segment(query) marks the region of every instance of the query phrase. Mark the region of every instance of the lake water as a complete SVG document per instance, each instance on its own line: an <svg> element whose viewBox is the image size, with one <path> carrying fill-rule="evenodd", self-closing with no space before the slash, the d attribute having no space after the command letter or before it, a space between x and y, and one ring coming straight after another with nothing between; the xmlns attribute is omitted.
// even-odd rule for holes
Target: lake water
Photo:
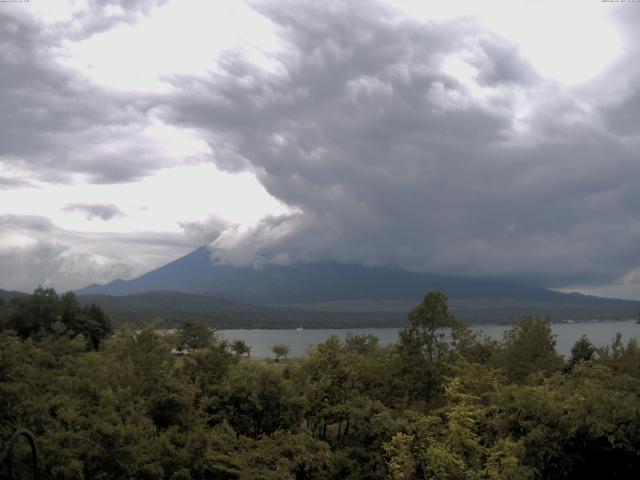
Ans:
<svg viewBox="0 0 640 480"><path fill-rule="evenodd" d="M218 336L226 340L243 339L251 348L251 356L260 358L273 356L270 347L276 344L284 344L290 347L290 357L301 356L306 353L310 346L319 344L327 340L332 334L344 339L348 331L355 335L372 334L379 338L381 345L387 345L398 341L398 328L363 328L359 329L312 329L300 331L292 330L218 330ZM587 336L594 345L598 346L609 345L617 332L620 332L625 343L630 339L640 337L640 326L632 320L625 321L570 323L552 324L552 329L556 337L556 348L559 353L568 356L575 341L583 335ZM510 325L472 325L472 329L482 331L491 338L502 339L503 332L508 329Z"/></svg>

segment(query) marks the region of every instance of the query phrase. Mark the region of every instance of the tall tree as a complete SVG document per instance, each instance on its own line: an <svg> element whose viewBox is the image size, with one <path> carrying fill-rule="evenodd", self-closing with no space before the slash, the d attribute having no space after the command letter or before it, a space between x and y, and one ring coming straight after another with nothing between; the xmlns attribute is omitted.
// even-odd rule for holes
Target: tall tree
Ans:
<svg viewBox="0 0 640 480"><path fill-rule="evenodd" d="M93 350L98 350L101 341L112 333L110 318L105 313L99 306L93 304L81 306L73 292L68 292L59 297L54 289L38 287L30 296L14 299L7 326L15 330L21 338L34 337L38 338L54 331L54 325L61 322L68 332L75 335L83 335Z"/></svg>
<svg viewBox="0 0 640 480"><path fill-rule="evenodd" d="M504 345L501 353L498 357L498 365L504 369L509 379L516 382L525 382L529 375L536 372L552 373L562 368L564 362L555 349L555 336L552 332L549 317L533 316L525 316L510 329L504 333Z"/></svg>
<svg viewBox="0 0 640 480"><path fill-rule="evenodd" d="M595 359L596 355L596 348L591 342L586 335L582 335L580 339L575 342L571 350L571 357L569 363L571 367L581 362L591 361Z"/></svg>
<svg viewBox="0 0 640 480"><path fill-rule="evenodd" d="M413 308L409 314L409 325L400 332L400 346L415 355L424 357L427 361L432 362L443 356L447 351L449 345L447 341L447 327L452 327L455 322L454 317L449 313L446 293L431 290L417 306Z"/></svg>
<svg viewBox="0 0 640 480"><path fill-rule="evenodd" d="M206 348L211 345L214 339L214 332L207 326L200 323L188 321L184 323L180 329L178 334L179 342L178 346L182 349L199 349Z"/></svg>
<svg viewBox="0 0 640 480"><path fill-rule="evenodd" d="M11 317L8 322L8 327L16 331L21 338L28 338L40 333L45 334L51 330L51 325L60 319L59 310L59 299L57 293L52 289L39 286L29 297L17 298L13 300L14 308Z"/></svg>
<svg viewBox="0 0 640 480"><path fill-rule="evenodd" d="M404 372L408 381L407 391L420 400L430 402L442 393L442 381L446 368L446 362L451 360L452 350L452 329L459 326L460 322L448 312L447 296L444 292L430 291L424 298L409 314L409 325L399 333L399 346Z"/></svg>

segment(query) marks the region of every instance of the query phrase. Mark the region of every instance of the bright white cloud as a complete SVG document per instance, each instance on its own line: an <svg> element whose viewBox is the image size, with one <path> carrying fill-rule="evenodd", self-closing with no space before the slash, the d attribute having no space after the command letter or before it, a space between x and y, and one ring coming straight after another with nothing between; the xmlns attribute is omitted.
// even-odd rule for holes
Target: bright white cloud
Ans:
<svg viewBox="0 0 640 480"><path fill-rule="evenodd" d="M277 215L289 211L284 205L269 195L251 173L233 174L222 172L211 163L167 168L139 181L122 184L39 184L38 188L24 187L0 190L0 214L35 215L52 219L58 227L77 232L111 232L128 233L146 231L181 232L180 222L203 222L212 216L216 217L229 224L251 225L267 215ZM98 218L88 219L85 212L64 208L77 203L100 205L115 205L124 214L104 222Z"/></svg>
<svg viewBox="0 0 640 480"><path fill-rule="evenodd" d="M174 75L201 75L214 70L220 55L230 49L244 48L258 59L265 58L259 51L278 48L278 42L270 22L250 8L242 1L229 2L190 0L173 0L155 9L152 15L134 24L121 24L105 32L96 34L81 42L67 41L64 45L64 55L60 60L67 66L79 70L100 85L128 91L145 91L166 92L172 89L169 81Z"/></svg>
<svg viewBox="0 0 640 480"><path fill-rule="evenodd" d="M529 60L542 76L567 84L576 84L592 79L615 60L622 49L622 39L610 16L612 9L605 3L599 1L587 2L583 0L514 0L510 1L496 0L461 0L453 2L426 2L422 0L399 0L395 5L402 11L414 17L430 20L444 21L456 18L468 18L479 22L485 27L518 46L525 58Z"/></svg>
<svg viewBox="0 0 640 480"><path fill-rule="evenodd" d="M89 6L87 0L29 0L28 5L18 5L23 14L29 14L41 20L45 25L72 20L74 16L81 12L86 11Z"/></svg>

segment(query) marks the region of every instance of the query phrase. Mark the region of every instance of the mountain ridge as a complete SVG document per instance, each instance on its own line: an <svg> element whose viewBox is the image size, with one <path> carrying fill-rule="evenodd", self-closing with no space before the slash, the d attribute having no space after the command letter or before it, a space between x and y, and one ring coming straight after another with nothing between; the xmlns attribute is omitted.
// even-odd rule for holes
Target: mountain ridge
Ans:
<svg viewBox="0 0 640 480"><path fill-rule="evenodd" d="M12 298L16 298L28 296L28 294L21 292L12 290L8 290L0 289L0 299L1 299L5 301L11 300Z"/></svg>
<svg viewBox="0 0 640 480"><path fill-rule="evenodd" d="M103 285L93 284L76 291L79 295L90 294L129 295L151 291L172 291L212 296L256 304L282 304L370 298L419 300L426 291L432 289L446 291L450 298L470 298L505 297L523 299L532 299L558 300L571 297L575 300L576 295L558 292L541 287L528 287L505 281L413 272L392 267L367 267L329 262L300 264L293 266L266 265L261 271L250 267L239 267L210 263L207 247L201 247L188 254L131 280L118 279ZM581 299L599 298L579 294Z"/></svg>
<svg viewBox="0 0 640 480"><path fill-rule="evenodd" d="M640 307L640 302L553 291L542 287L528 287L504 281L412 272L388 267L367 267L326 262L284 266L268 265L259 270L211 263L208 250L201 247L186 255L131 280L115 280L104 285L91 285L76 291L83 301L97 294L107 310L122 311L133 317L136 312L148 318L151 311L157 312L174 319L191 314L208 322L234 324L233 317L242 325L269 325L281 328L311 319L316 326L321 326L323 317L327 325L363 325L364 315L369 315L369 326L382 324L395 325L406 319L406 313L419 302L428 290L439 290L447 293L451 311L464 320L477 323L511 322L526 314L551 315L554 320L579 319L606 319L635 317ZM252 321L260 308L272 322ZM234 303L234 307L229 310L221 301ZM143 307L135 296L145 296ZM158 306L148 305L154 300Z"/></svg>

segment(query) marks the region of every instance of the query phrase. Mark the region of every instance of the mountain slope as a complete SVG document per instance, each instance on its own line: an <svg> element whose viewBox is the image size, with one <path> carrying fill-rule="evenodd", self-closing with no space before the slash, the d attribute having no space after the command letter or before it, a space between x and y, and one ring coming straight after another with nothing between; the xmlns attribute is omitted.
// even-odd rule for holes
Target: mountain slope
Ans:
<svg viewBox="0 0 640 480"><path fill-rule="evenodd" d="M289 327L302 323L318 326L351 326L396 325L406 320L406 313L430 290L440 290L448 293L451 311L462 319L472 322L510 322L525 314L551 315L554 320L572 319L579 320L635 317L640 309L640 302L603 298L578 294L566 294L539 287L527 287L503 281L417 273L392 268L368 267L330 263L301 264L294 267L268 265L260 271L249 267L236 267L210 263L208 250L204 247L130 281L117 280L105 285L91 285L76 292L85 301L95 301L116 317L133 320L142 318L151 319L155 314L173 323L190 318L228 327Z"/></svg>
<svg viewBox="0 0 640 480"><path fill-rule="evenodd" d="M16 291L9 291L1 289L0 290L0 299L7 301L13 298L18 298L28 296L27 294L22 292Z"/></svg>
<svg viewBox="0 0 640 480"><path fill-rule="evenodd" d="M189 254L130 281L117 280L105 285L91 285L76 292L80 294L129 295L151 291L171 291L214 296L244 302L260 304L293 304L342 300L374 299L397 300L419 300L427 290L437 289L447 292L450 298L508 298L524 300L552 300L561 301L569 295L542 288L525 287L506 282L486 279L477 279L418 273L383 267L366 267L333 263L300 264L294 267L269 265L259 271L250 267L238 267L213 264L209 261L209 252L203 247ZM592 297L580 296L585 301Z"/></svg>

